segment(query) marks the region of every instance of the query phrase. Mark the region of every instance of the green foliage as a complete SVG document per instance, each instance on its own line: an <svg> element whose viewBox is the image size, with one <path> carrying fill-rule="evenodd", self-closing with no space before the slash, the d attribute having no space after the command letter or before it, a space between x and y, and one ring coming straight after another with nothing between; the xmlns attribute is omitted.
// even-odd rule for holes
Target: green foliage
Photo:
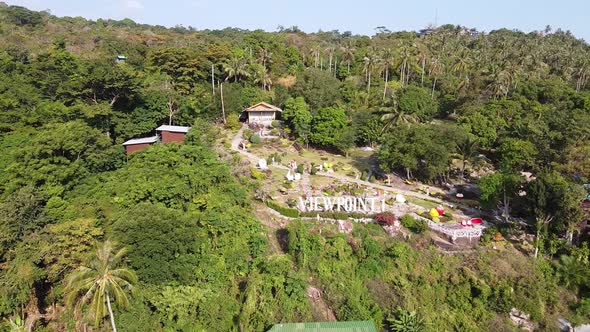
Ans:
<svg viewBox="0 0 590 332"><path fill-rule="evenodd" d="M424 320L413 311L410 312L398 307L396 309L391 317L387 318L390 330L396 332L417 332L424 331L426 327Z"/></svg>
<svg viewBox="0 0 590 332"><path fill-rule="evenodd" d="M295 27L273 32L232 29L201 31L182 27L168 28L139 24L129 19L88 21L82 18L61 18L15 6L0 5L0 255L0 318L28 317L35 304L46 314L51 304L64 305L65 276L90 259L92 242L114 237L128 247L127 263L142 279L126 310L114 304L114 315L121 331L171 330L265 330L275 322L313 320L316 314L304 292L308 286L318 287L339 320L372 319L378 326L398 307L417 312L429 329L470 331L503 329L505 313L515 306L531 314L543 330L551 327L557 315L579 322L587 312L587 287L580 281L588 254L585 246L566 243L584 221L578 202L585 194L578 184L587 182L590 100L586 79L588 51L586 43L563 31L548 32L543 37L502 29L472 38L453 25L440 26L421 39L413 33L380 32L372 38L334 31L304 34ZM386 237L378 225L355 225L353 234L339 235L330 224L289 223L288 255L267 255L267 237L260 223L252 219L249 190L215 151L221 116L220 85L211 86L211 73L223 86L224 104L229 125L238 128L237 116L245 107L263 100L284 108L285 133L292 133L300 141L346 152L355 144L382 145L378 154L384 171L400 170L425 181L446 181L458 174L454 157L476 168L482 160L502 171L481 180L482 200L487 208L503 207L525 217L552 216L541 250L551 255L570 255L555 264L494 251L470 255L470 260L442 256L436 251ZM167 122L193 126L182 146L157 144L126 159L121 143L128 139L153 135L153 128ZM74 317L69 312L38 322L34 329L75 328ZM295 213L286 214L341 219L356 216L339 212ZM514 175L519 170L532 170L536 178L527 185ZM115 54L127 55L128 61L114 64ZM530 59L517 64L509 59Z"/></svg>
<svg viewBox="0 0 590 332"><path fill-rule="evenodd" d="M312 116L304 99L301 97L293 98L291 97L286 101L284 110L281 116L288 124L294 134L301 138L304 142L308 142L311 129Z"/></svg>
<svg viewBox="0 0 590 332"><path fill-rule="evenodd" d="M400 218L401 225L408 229L414 233L418 234L422 233L427 230L428 227L426 222L424 220L418 219L406 214Z"/></svg>
<svg viewBox="0 0 590 332"><path fill-rule="evenodd" d="M446 131L440 130L443 128L433 125L420 125L406 126L400 127L397 131L384 138L384 143L378 154L381 165L386 171L391 171L397 169L405 170L408 176L414 172L419 178L431 180L438 176L442 175L447 169L450 158L450 152L454 136L448 136Z"/></svg>
<svg viewBox="0 0 590 332"><path fill-rule="evenodd" d="M290 218L298 218L299 216L299 210L292 208L285 207L271 200L264 201L266 202L264 203L269 207L283 215Z"/></svg>
<svg viewBox="0 0 590 332"><path fill-rule="evenodd" d="M329 107L327 108L322 108L316 113L311 122L312 130L310 137L310 141L315 144L326 146L335 146L342 135L347 125L347 118L343 109L334 107Z"/></svg>
<svg viewBox="0 0 590 332"><path fill-rule="evenodd" d="M253 144L259 144L261 143L261 139L259 135L258 134L254 134L250 136L249 141Z"/></svg>
<svg viewBox="0 0 590 332"><path fill-rule="evenodd" d="M430 121L437 111L438 107L437 103L431 98L428 90L414 86L409 86L399 92L399 110L406 114L410 114L415 116L424 122Z"/></svg>
<svg viewBox="0 0 590 332"><path fill-rule="evenodd" d="M226 120L226 128L233 130L236 130L240 128L241 127L241 123L240 123L238 114L234 113L230 113L232 114L227 115Z"/></svg>
<svg viewBox="0 0 590 332"><path fill-rule="evenodd" d="M303 97L312 110L316 110L334 105L340 98L339 88L341 83L328 72L310 68L302 72L301 75L293 89L295 95Z"/></svg>
<svg viewBox="0 0 590 332"><path fill-rule="evenodd" d="M531 169L536 164L535 159L538 153L533 143L519 139L507 138L501 144L497 152L501 155L501 163L502 167L515 170L524 169Z"/></svg>

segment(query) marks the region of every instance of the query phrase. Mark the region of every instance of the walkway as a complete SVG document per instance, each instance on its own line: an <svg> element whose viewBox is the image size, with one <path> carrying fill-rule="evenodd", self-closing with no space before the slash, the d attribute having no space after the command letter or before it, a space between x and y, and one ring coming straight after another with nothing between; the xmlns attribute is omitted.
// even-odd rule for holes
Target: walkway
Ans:
<svg viewBox="0 0 590 332"><path fill-rule="evenodd" d="M450 203L435 197L405 189L377 184L343 175L334 173L319 172L315 174L317 175L337 179L342 181L354 183L368 187L385 191L391 193L398 193L403 195L417 198L441 204L450 207L464 209L468 209L468 207L461 204ZM240 130L236 134L232 140L231 146L232 150L236 151L251 161L256 165L261 158L251 153L240 148L240 143L243 139L243 132L248 127L245 123ZM461 211L460 213L454 215L455 219L462 220L468 217ZM279 169L288 170L286 166L278 164L268 165L270 168L274 167Z"/></svg>

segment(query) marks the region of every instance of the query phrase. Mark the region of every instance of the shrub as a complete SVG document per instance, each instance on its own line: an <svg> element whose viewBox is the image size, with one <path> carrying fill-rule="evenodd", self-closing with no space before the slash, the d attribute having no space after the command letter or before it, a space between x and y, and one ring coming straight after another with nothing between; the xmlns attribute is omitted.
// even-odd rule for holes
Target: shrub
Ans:
<svg viewBox="0 0 590 332"><path fill-rule="evenodd" d="M419 234L424 232L427 228L427 224L424 220L420 219L417 219L409 215L403 215L400 220L402 225L414 233Z"/></svg>
<svg viewBox="0 0 590 332"><path fill-rule="evenodd" d="M280 126L280 121L276 120L274 120L271 122L271 126L274 128L279 128Z"/></svg>
<svg viewBox="0 0 590 332"><path fill-rule="evenodd" d="M226 119L226 128L235 130L240 128L241 127L241 123L240 123L238 114L232 113L228 115Z"/></svg>
<svg viewBox="0 0 590 332"><path fill-rule="evenodd" d="M317 172L316 165L313 161L311 164L310 175L315 175Z"/></svg>
<svg viewBox="0 0 590 332"><path fill-rule="evenodd" d="M266 200L266 205L270 208L278 212L284 216L292 218L298 218L299 216L299 210L292 208L282 206L275 202L271 200Z"/></svg>
<svg viewBox="0 0 590 332"><path fill-rule="evenodd" d="M272 164L273 158L276 163L280 163L282 159L281 155L279 153L275 152L274 152L267 158L267 162L269 165Z"/></svg>
<svg viewBox="0 0 590 332"><path fill-rule="evenodd" d="M302 164L298 164L297 167L296 172L302 174L303 174L304 170L304 165Z"/></svg>
<svg viewBox="0 0 590 332"><path fill-rule="evenodd" d="M250 136L249 141L253 144L259 144L261 143L261 139L259 135L257 134L255 134Z"/></svg>
<svg viewBox="0 0 590 332"><path fill-rule="evenodd" d="M376 214L373 219L376 222L381 223L379 224L393 225L396 219L397 219L395 215L393 213L389 212L381 212L383 213Z"/></svg>
<svg viewBox="0 0 590 332"><path fill-rule="evenodd" d="M251 172L251 177L256 180L262 180L266 179L266 174L262 172L257 169L252 167L250 170Z"/></svg>
<svg viewBox="0 0 590 332"><path fill-rule="evenodd" d="M244 139L249 140L253 133L251 129L248 128L244 130L243 135Z"/></svg>

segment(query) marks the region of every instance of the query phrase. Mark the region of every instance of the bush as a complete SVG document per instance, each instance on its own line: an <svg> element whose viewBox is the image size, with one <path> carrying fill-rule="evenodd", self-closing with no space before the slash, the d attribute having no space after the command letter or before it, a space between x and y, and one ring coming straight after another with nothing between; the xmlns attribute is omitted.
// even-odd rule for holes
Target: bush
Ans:
<svg viewBox="0 0 590 332"><path fill-rule="evenodd" d="M275 152L274 152L267 158L267 162L269 165L272 164L273 158L276 163L280 163L282 159L281 155L279 153Z"/></svg>
<svg viewBox="0 0 590 332"><path fill-rule="evenodd" d="M232 113L228 115L226 119L226 128L234 130L238 129L241 127L241 123L240 123L238 114Z"/></svg>
<svg viewBox="0 0 590 332"><path fill-rule="evenodd" d="M274 120L271 122L271 126L274 128L280 128L280 121L276 120Z"/></svg>
<svg viewBox="0 0 590 332"><path fill-rule="evenodd" d="M310 175L315 175L317 172L316 165L313 161L311 164Z"/></svg>
<svg viewBox="0 0 590 332"><path fill-rule="evenodd" d="M393 213L389 212L384 212L378 214L374 216L373 220L376 222L381 223L379 224L393 225L396 219L397 219L395 215Z"/></svg>
<svg viewBox="0 0 590 332"><path fill-rule="evenodd" d="M424 232L427 228L427 224L424 220L420 219L417 219L409 215L403 215L400 220L402 225L414 233L419 234Z"/></svg>
<svg viewBox="0 0 590 332"><path fill-rule="evenodd" d="M299 216L299 210L292 208L282 206L275 202L270 200L266 200L266 205L270 208L278 212L284 216L292 218L298 218Z"/></svg>
<svg viewBox="0 0 590 332"><path fill-rule="evenodd" d="M304 172L304 165L302 164L298 164L296 170L297 173L303 174Z"/></svg>
<svg viewBox="0 0 590 332"><path fill-rule="evenodd" d="M266 179L266 175L265 173L260 171L257 169L252 167L250 170L251 172L251 177L256 180L262 180Z"/></svg>
<svg viewBox="0 0 590 332"><path fill-rule="evenodd" d="M244 130L243 135L244 139L249 140L253 133L251 129L248 128Z"/></svg>
<svg viewBox="0 0 590 332"><path fill-rule="evenodd" d="M249 141L253 144L259 144L261 143L261 139L259 135L257 134L255 134L250 136Z"/></svg>

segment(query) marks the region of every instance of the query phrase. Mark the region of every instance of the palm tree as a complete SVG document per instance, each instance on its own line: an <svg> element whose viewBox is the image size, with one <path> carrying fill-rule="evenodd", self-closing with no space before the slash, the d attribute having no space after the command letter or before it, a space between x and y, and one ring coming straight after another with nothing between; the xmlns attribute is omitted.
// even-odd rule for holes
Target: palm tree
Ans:
<svg viewBox="0 0 590 332"><path fill-rule="evenodd" d="M469 136L467 136L464 140L456 144L457 153L461 159L462 163L461 170L461 178L464 183L465 177L465 173L466 163L472 161L478 154L478 142Z"/></svg>
<svg viewBox="0 0 590 332"><path fill-rule="evenodd" d="M423 85L424 81L425 67L428 56L428 49L425 44L421 43L417 45L417 56L420 63L421 71L421 85Z"/></svg>
<svg viewBox="0 0 590 332"><path fill-rule="evenodd" d="M268 71L264 66L260 65L255 65L258 67L255 69L254 76L254 83L259 84L260 84L263 89L271 91L270 90L272 84L272 80L270 75Z"/></svg>
<svg viewBox="0 0 590 332"><path fill-rule="evenodd" d="M562 255L559 260L556 264L556 274L563 284L567 287L572 289L576 289L587 282L589 276L589 272L588 268L571 256Z"/></svg>
<svg viewBox="0 0 590 332"><path fill-rule="evenodd" d="M234 56L222 65L226 74L227 74L226 81L230 79L230 78L234 78L234 82L238 81L240 77L249 77L250 75L247 69L247 63L245 58L241 58L236 56Z"/></svg>
<svg viewBox="0 0 590 332"><path fill-rule="evenodd" d="M259 50L258 59L261 65L265 67L266 67L272 63L272 52L265 48L260 48Z"/></svg>
<svg viewBox="0 0 590 332"><path fill-rule="evenodd" d="M332 69L332 61L335 49L333 48L335 47L328 47L324 49L324 52L328 54L329 56L329 70L331 73Z"/></svg>
<svg viewBox="0 0 590 332"><path fill-rule="evenodd" d="M367 80L367 87L368 99L370 96L371 76L375 66L378 61L378 59L375 53L371 52L369 52L363 59L365 76Z"/></svg>
<svg viewBox="0 0 590 332"><path fill-rule="evenodd" d="M545 227L553 220L553 217L548 215L543 215L541 216L536 218L536 224L535 226L536 230L535 243L535 247L534 258L536 259L538 256L539 248L542 244L542 240L541 236L543 231L545 231Z"/></svg>
<svg viewBox="0 0 590 332"><path fill-rule="evenodd" d="M351 63L354 59L354 48L350 45L346 45L341 48L342 56L342 60L346 61L347 65L347 70L349 76L350 74L350 65Z"/></svg>
<svg viewBox="0 0 590 332"><path fill-rule="evenodd" d="M393 63L394 57L393 58L393 53L391 49L387 49L385 50L384 50L381 56L381 63L383 67L384 76L385 82L383 94L383 100L385 100L387 92L387 90L389 79L389 70Z"/></svg>
<svg viewBox="0 0 590 332"><path fill-rule="evenodd" d="M380 111L385 114L381 115L381 120L384 124L382 129L382 133L388 128L394 125L408 124L415 123L419 122L418 118L414 115L405 112L395 108L382 108Z"/></svg>
<svg viewBox="0 0 590 332"><path fill-rule="evenodd" d="M66 303L71 308L75 302L75 310L79 312L85 304L89 304L89 311L90 317L94 318L95 325L99 325L100 322L108 313L113 331L117 331L111 304L111 297L119 306L124 307L129 306L129 299L126 293L132 290L133 284L137 282L137 278L134 272L125 268L118 267L126 251L123 247L113 254L114 246L112 242L108 240L101 245L97 246L96 252L96 256L90 263L88 267L84 266L80 267L69 276L66 290L67 292Z"/></svg>

